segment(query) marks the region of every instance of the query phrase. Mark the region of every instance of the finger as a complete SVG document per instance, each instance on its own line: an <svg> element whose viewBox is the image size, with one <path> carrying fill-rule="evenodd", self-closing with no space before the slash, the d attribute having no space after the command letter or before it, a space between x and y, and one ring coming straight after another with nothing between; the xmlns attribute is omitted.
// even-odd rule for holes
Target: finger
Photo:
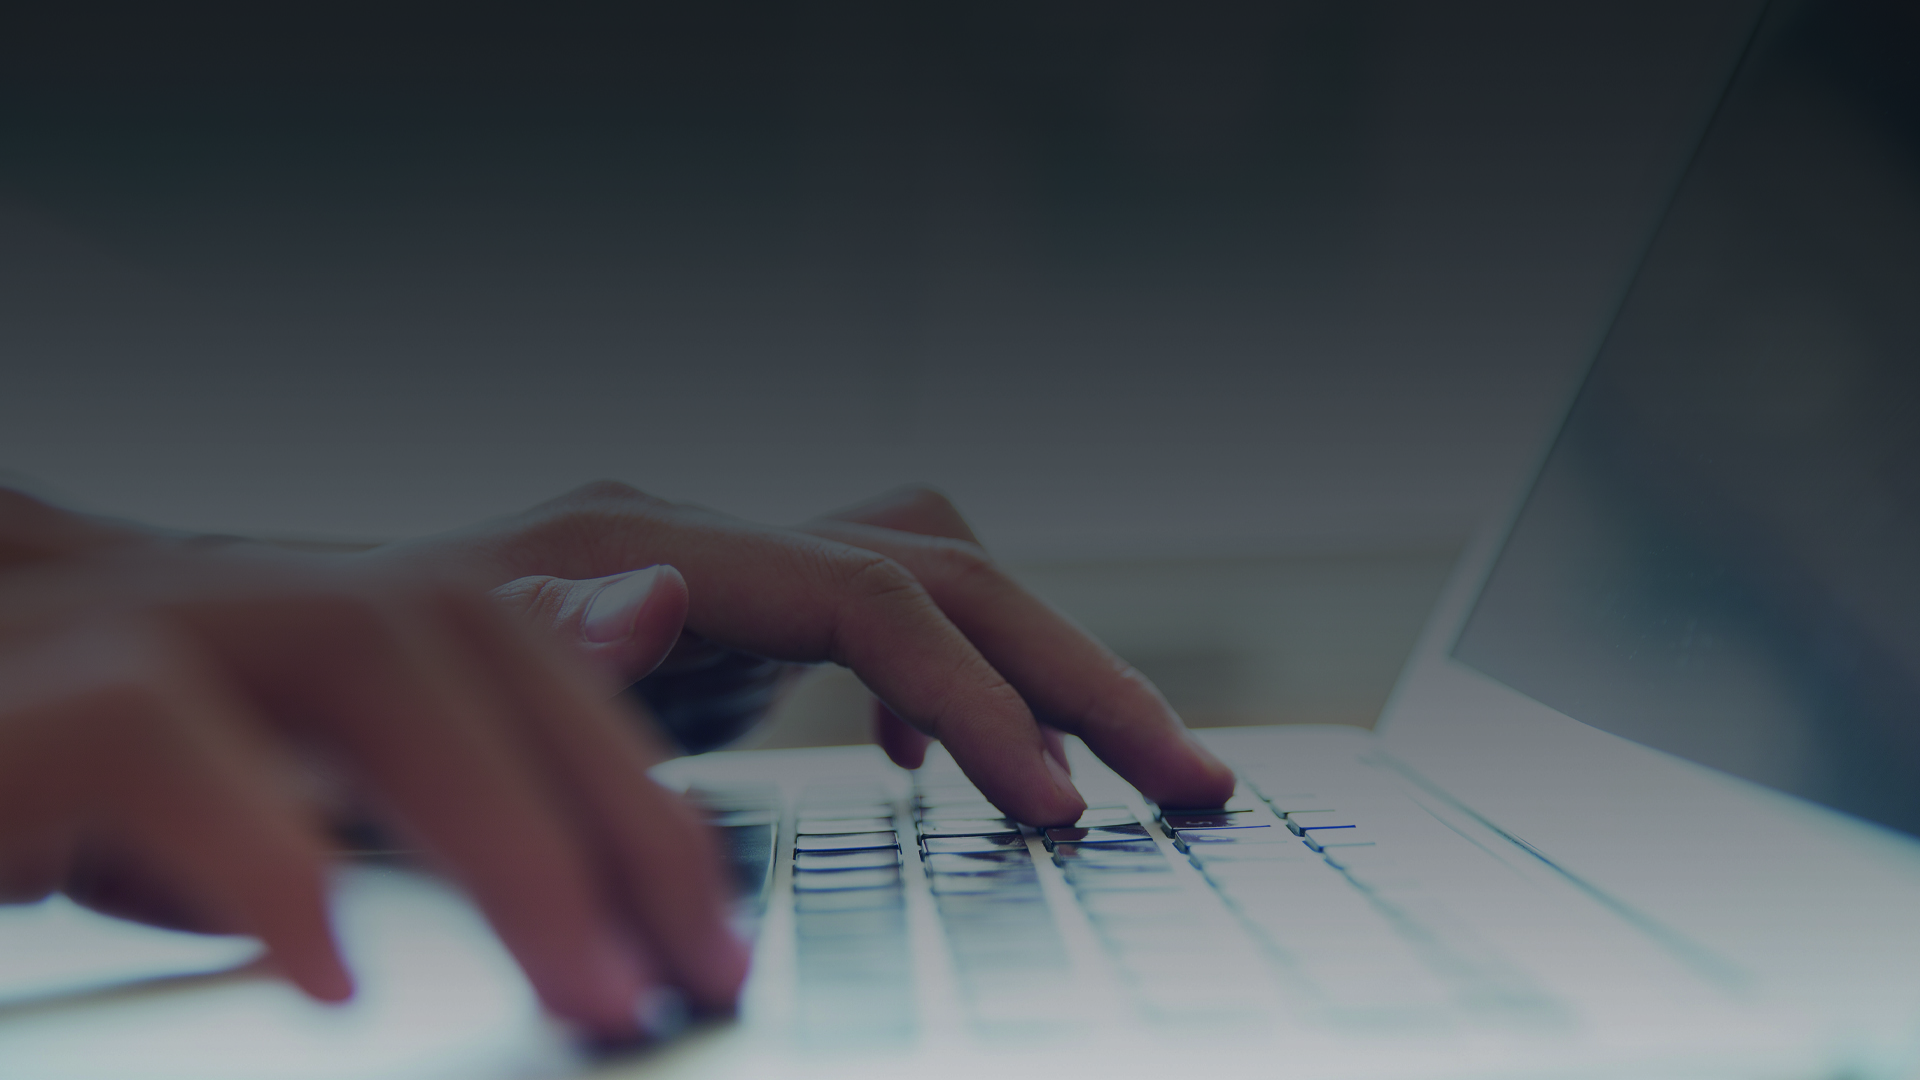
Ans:
<svg viewBox="0 0 1920 1080"><path fill-rule="evenodd" d="M305 660L262 693L277 693L284 709L352 764L376 799L467 887L548 1008L608 1038L630 1038L639 1031L635 1012L655 982L651 961L611 915L583 844L519 744L489 667L444 632L433 612L442 595L467 595L431 585L377 600L340 592L257 606L218 627L230 635L244 627L249 638L226 642L234 650L269 642L253 659L263 669L297 641ZM471 609L497 619L501 616L476 599ZM275 620L288 621L271 635L260 632Z"/></svg>
<svg viewBox="0 0 1920 1080"><path fill-rule="evenodd" d="M833 591L818 599L833 609L829 657L854 670L896 716L943 743L962 769L996 805L1022 821L1042 826L1075 820L1086 806L1066 774L1048 753L1039 726L1021 698L941 612L915 579L889 560L858 562L855 569L830 585Z"/></svg>
<svg viewBox="0 0 1920 1080"><path fill-rule="evenodd" d="M860 523L891 530L978 544L977 538L957 508L944 494L928 486L914 485L887 492L878 497L822 515L819 521ZM906 768L918 768L924 759L927 740L876 702L875 739L896 763ZM1041 729L1049 753L1067 770L1071 771L1061 733L1048 725Z"/></svg>
<svg viewBox="0 0 1920 1080"><path fill-rule="evenodd" d="M651 780L646 770L663 756L617 706L590 694L559 665L544 662L496 620L454 608L449 611L450 621L484 659L522 723L518 733L549 772L571 818L589 838L617 894L617 906L651 946L672 982L685 989L697 1006L710 1010L731 1010L745 977L749 952L725 921L728 894L722 863L706 824L687 804Z"/></svg>
<svg viewBox="0 0 1920 1080"><path fill-rule="evenodd" d="M1061 765L1062 769L1070 773L1071 769L1062 733L1057 729L1048 726L1043 728L1043 734L1049 754Z"/></svg>
<svg viewBox="0 0 1920 1080"><path fill-rule="evenodd" d="M1150 682L1061 613L1021 587L992 564L975 544L912 535L858 523L816 522L809 531L894 558L922 582L941 609L996 670L1004 674L1045 723L1081 737L1094 752L1151 799L1167 805L1214 805L1230 796L1234 781L1230 770L1196 741Z"/></svg>
<svg viewBox="0 0 1920 1080"><path fill-rule="evenodd" d="M906 769L918 769L924 764L926 752L932 741L929 737L904 722L882 702L876 699L872 703L872 723L874 740L895 764Z"/></svg>
<svg viewBox="0 0 1920 1080"><path fill-rule="evenodd" d="M286 975L312 997L343 1001L353 990L328 924L324 887L325 852L311 823L285 800L275 782L279 767L258 741L258 720L183 635L147 627L93 626L61 635L33 651L30 665L13 665L0 678L9 699L0 702L0 822L82 825L122 840L148 863L165 869L169 894L188 898L210 923L258 936Z"/></svg>
<svg viewBox="0 0 1920 1080"><path fill-rule="evenodd" d="M540 575L519 578L493 590L494 600L526 626L552 634L554 640L623 687L650 674L678 643L688 604L686 584L672 566L654 566L583 581Z"/></svg>

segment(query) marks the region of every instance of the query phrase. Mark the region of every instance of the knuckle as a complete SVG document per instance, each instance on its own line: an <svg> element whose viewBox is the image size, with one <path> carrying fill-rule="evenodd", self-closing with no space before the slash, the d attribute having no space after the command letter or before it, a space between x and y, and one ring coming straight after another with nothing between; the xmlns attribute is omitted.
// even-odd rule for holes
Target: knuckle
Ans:
<svg viewBox="0 0 1920 1080"><path fill-rule="evenodd" d="M911 596L923 591L920 581L901 564L890 558L872 553L842 557L836 567L836 574L842 591L861 601L872 602Z"/></svg>
<svg viewBox="0 0 1920 1080"><path fill-rule="evenodd" d="M996 586L1005 579L985 549L977 543L961 540L939 540L928 545L926 551L935 574L944 582L954 585L969 587Z"/></svg>
<svg viewBox="0 0 1920 1080"><path fill-rule="evenodd" d="M493 600L480 611L472 611L472 618L485 619L497 611L509 616L509 621L528 626L559 626L568 616L568 609L574 605L574 582L562 578L540 576L517 579L493 590Z"/></svg>
<svg viewBox="0 0 1920 1080"><path fill-rule="evenodd" d="M562 579L544 575L536 575L516 579L494 590L491 595L497 604L529 621L558 620L569 596L569 590Z"/></svg>

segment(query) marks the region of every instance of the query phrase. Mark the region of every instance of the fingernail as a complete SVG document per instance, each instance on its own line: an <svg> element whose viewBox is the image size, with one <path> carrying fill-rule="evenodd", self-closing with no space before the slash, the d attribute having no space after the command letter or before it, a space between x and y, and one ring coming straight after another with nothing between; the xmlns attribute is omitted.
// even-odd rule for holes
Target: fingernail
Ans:
<svg viewBox="0 0 1920 1080"><path fill-rule="evenodd" d="M642 991L634 1006L633 1013L635 1021L641 1032L650 1040L658 1041L675 1037L689 1025L689 1011L685 999L677 990L662 986L655 986Z"/></svg>
<svg viewBox="0 0 1920 1080"><path fill-rule="evenodd" d="M590 600L582 624L582 636L590 643L607 643L621 640L630 634L638 614L657 582L659 567L653 566L606 579Z"/></svg>

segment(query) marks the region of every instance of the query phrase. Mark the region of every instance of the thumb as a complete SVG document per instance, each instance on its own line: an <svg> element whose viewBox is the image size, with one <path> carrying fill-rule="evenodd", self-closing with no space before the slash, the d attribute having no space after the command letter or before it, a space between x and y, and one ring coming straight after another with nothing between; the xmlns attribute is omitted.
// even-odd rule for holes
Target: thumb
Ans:
<svg viewBox="0 0 1920 1080"><path fill-rule="evenodd" d="M537 632L549 633L561 646L613 678L623 687L643 678L662 661L678 640L687 611L688 595L685 581L673 566L659 565L600 578L575 580L543 576L522 577L492 590L493 600Z"/></svg>

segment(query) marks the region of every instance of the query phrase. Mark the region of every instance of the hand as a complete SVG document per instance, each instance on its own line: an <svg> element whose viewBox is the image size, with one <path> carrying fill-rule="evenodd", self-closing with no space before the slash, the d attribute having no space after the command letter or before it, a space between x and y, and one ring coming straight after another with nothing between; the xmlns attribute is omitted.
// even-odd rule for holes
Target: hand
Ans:
<svg viewBox="0 0 1920 1080"><path fill-rule="evenodd" d="M1150 798L1171 805L1214 805L1232 792L1232 773L1195 742L1149 681L995 567L951 505L930 490L906 491L791 529L760 525L647 496L622 484L594 484L518 515L440 536L389 546L368 556L391 565L455 567L491 583L595 578L641 566L669 563L685 576L690 595L686 628L703 641L777 660L839 663L852 669L901 722L882 727L882 744L901 765L917 765L927 737L938 738L989 799L1020 820L1040 825L1070 822L1085 808L1062 763L1048 750L1047 728L1073 733Z"/></svg>
<svg viewBox="0 0 1920 1080"><path fill-rule="evenodd" d="M478 587L441 573L397 572L367 561L295 556L250 548L154 542L149 539L40 548L21 540L0 550L0 899L30 899L64 887L109 908L206 930L255 934L292 981L317 998L339 1001L352 991L325 916L324 878L329 855L312 802L301 797L299 762L316 759L351 782L468 888L549 1007L607 1037L630 1037L667 986L709 1009L730 1007L744 974L747 953L725 925L721 868L699 816L645 775L661 753L609 695L609 684L504 617ZM687 595L677 573L659 571L622 639L636 663L664 655L677 637ZM33 539L13 522L58 513L0 497L0 534Z"/></svg>

